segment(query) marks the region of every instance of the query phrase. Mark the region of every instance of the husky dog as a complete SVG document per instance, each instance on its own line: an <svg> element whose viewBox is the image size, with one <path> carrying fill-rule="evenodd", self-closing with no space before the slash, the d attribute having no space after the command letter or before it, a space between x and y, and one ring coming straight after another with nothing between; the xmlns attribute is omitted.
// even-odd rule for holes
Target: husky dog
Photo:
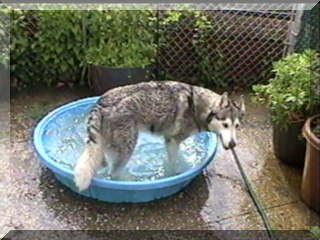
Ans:
<svg viewBox="0 0 320 240"><path fill-rule="evenodd" d="M179 82L167 81L156 82L152 81L112 89L103 94L91 111L89 115L87 126L88 138L83 154L77 162L75 168L75 182L80 191L87 189L97 169L107 164L112 179L119 179L122 171L129 159L136 145L139 131L148 131L165 137L169 163L165 164L167 173L172 175L178 158L178 148L181 141L198 132L205 131L210 131L218 134L225 149L233 148L236 144L236 130L239 126L245 112L245 107L243 97L238 104L229 99L227 92L220 95L207 89Z"/></svg>

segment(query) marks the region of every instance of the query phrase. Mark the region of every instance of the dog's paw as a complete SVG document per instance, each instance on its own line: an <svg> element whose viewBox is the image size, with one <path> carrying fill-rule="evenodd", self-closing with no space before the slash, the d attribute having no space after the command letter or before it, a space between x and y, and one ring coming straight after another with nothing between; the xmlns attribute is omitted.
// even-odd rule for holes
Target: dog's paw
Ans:
<svg viewBox="0 0 320 240"><path fill-rule="evenodd" d="M164 173L166 177L174 176L175 174L175 169L171 166L166 166L164 170Z"/></svg>
<svg viewBox="0 0 320 240"><path fill-rule="evenodd" d="M91 181L92 180L81 175L75 175L75 183L77 187L80 192L86 190L89 186Z"/></svg>
<svg viewBox="0 0 320 240"><path fill-rule="evenodd" d="M80 192L86 190L89 186L91 182L91 177L92 179L91 173L85 170L86 171L81 171L81 169L76 169L75 174L74 180L76 185Z"/></svg>

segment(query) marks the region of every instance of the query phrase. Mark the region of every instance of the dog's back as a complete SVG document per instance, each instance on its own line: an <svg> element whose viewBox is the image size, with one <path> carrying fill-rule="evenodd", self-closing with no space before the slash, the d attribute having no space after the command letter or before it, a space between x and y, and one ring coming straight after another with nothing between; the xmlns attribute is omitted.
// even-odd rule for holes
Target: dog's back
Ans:
<svg viewBox="0 0 320 240"><path fill-rule="evenodd" d="M167 124L175 120L179 110L178 108L185 103L185 99L181 100L181 96L188 96L186 94L189 90L189 85L182 83L168 81L162 82L155 82L146 82L134 85L130 85L113 89L105 93L98 102L97 104L103 111L103 115L104 119L113 118L118 116L131 115L140 124L151 127L155 130L165 128Z"/></svg>

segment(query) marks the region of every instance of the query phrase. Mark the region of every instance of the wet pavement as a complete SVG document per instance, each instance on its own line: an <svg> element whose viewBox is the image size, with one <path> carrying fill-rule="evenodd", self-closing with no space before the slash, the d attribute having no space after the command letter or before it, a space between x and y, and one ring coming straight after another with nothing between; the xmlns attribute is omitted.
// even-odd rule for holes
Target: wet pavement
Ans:
<svg viewBox="0 0 320 240"><path fill-rule="evenodd" d="M2 133L0 144L1 159L0 164L0 192L1 196L0 209L0 236L11 229L86 229L91 230L130 229L173 229L188 229L198 230L207 229L230 230L261 230L265 229L257 210L245 189L243 182L231 153L220 149L215 159L204 173L193 181L184 191L168 198L149 203L137 204L115 204L102 202L83 197L71 191L56 181L52 173L40 164L33 151L31 134L38 120L48 111L73 100L93 95L85 89L68 89L63 88L47 90L24 92L11 98L11 140ZM320 225L320 217L306 206L300 199L300 187L302 171L285 165L278 161L273 155L271 138L272 134L269 114L266 108L251 102L248 94L246 94L247 116L243 127L238 134L239 144L236 150L247 176L255 189L262 203L274 229L283 230L295 230L308 229L312 226ZM6 116L7 112L2 110L1 116ZM0 125L3 130L5 125Z"/></svg>

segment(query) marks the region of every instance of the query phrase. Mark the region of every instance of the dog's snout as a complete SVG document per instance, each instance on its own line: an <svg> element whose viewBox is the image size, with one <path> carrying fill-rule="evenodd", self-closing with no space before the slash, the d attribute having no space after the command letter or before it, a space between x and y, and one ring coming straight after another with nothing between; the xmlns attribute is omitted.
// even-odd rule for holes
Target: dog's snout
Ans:
<svg viewBox="0 0 320 240"><path fill-rule="evenodd" d="M232 139L229 144L229 148L234 148L236 145L235 141Z"/></svg>

